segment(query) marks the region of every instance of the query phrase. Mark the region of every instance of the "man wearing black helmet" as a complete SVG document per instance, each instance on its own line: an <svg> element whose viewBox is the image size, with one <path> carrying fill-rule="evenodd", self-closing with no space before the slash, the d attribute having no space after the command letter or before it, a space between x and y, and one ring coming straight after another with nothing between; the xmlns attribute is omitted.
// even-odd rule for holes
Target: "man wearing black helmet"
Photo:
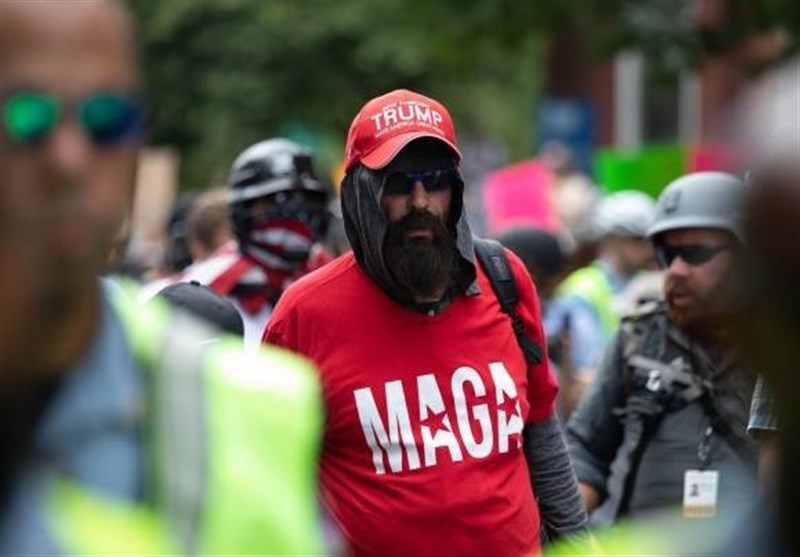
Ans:
<svg viewBox="0 0 800 557"><path fill-rule="evenodd" d="M684 517L708 518L739 508L754 495L756 451L745 430L754 380L741 363L733 344L732 328L746 306L740 282L745 256L740 224L741 202L746 185L734 176L719 172L700 172L681 177L667 186L658 200L655 220L648 231L665 274L665 303L643 307L637 315L624 319L603 359L596 380L568 423L567 434L573 461L589 511L606 502L596 518L609 521L626 516L640 516L655 510L683 507Z"/></svg>
<svg viewBox="0 0 800 557"><path fill-rule="evenodd" d="M325 439L321 456L321 482L326 503L356 555L533 555L540 550L540 522L555 537L584 531L585 515L554 409L557 386L542 349L538 362L525 358L508 314L503 312L487 275L478 264L463 205L463 182L453 123L445 107L435 100L407 90L397 90L369 101L354 119L348 135L341 207L352 252L288 287L267 328L264 340L304 353L319 364L327 411ZM504 269L519 287L518 323L540 347L544 342L535 288L522 262L506 250L509 265Z"/></svg>
<svg viewBox="0 0 800 557"><path fill-rule="evenodd" d="M216 292L230 299L241 313L244 322L246 346L254 346L258 344L273 307L287 286L302 275L326 263L330 258L322 249L318 242L324 234L327 222L327 191L316 177L311 156L307 150L288 140L279 138L262 141L249 147L236 158L230 171L228 200L233 228L237 241L223 246L211 258L188 268L178 279L182 282L194 280L207 285Z"/></svg>

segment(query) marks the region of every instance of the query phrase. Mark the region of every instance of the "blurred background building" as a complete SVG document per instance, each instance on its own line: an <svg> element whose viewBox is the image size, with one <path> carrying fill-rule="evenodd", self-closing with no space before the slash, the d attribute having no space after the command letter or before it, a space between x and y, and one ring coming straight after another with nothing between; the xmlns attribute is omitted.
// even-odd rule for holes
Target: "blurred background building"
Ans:
<svg viewBox="0 0 800 557"><path fill-rule="evenodd" d="M536 0L423 1L411 0L206 0L170 2L127 0L138 21L143 42L147 82L145 94L152 108L152 145L171 148L180 168L160 176L173 184L141 183L161 200L178 197L169 190L201 190L223 183L233 156L245 146L265 137L285 136L314 150L321 172L334 190L341 175L339 167L349 118L365 99L398 87L412 88L446 101L456 121L468 186L467 204L477 232L497 234L507 225L502 222L492 228L482 187L488 174L516 163L529 164L514 176L543 176L536 164L548 166L551 174L530 187L544 200L557 191L565 200L551 201L557 208L541 208L529 221L548 229L563 227L559 219L581 221L592 207L585 194L587 184L598 194L634 188L655 196L668 181L689 170L734 169L735 155L719 125L729 105L745 85L798 50L800 4L793 0ZM578 208L571 215L558 210L559 205ZM156 245L148 231L146 246ZM136 254L152 261L154 254Z"/></svg>

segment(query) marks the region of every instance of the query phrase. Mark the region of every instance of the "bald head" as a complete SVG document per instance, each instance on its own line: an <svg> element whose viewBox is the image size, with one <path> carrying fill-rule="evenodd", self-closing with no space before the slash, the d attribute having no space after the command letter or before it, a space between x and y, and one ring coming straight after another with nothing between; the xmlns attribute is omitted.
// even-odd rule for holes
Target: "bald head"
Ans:
<svg viewBox="0 0 800 557"><path fill-rule="evenodd" d="M2 86L8 88L19 85L6 82L10 76L33 81L22 86L37 85L39 80L52 78L47 72L47 64L69 64L75 61L75 56L80 56L84 66L91 66L93 61L104 61L106 66L109 61L116 71L102 78L112 85L135 86L137 81L137 55L132 24L127 13L119 3L106 0L64 0L56 2L40 0L3 0L0 4L0 69L4 78ZM71 82L70 74L77 71L88 71L73 65L63 67L63 75L58 78L65 87Z"/></svg>
<svg viewBox="0 0 800 557"><path fill-rule="evenodd" d="M0 138L3 159L0 165L0 221L8 242L0 242L0 298L4 301L22 299L31 300L25 315L37 321L30 326L44 345L52 345L68 337L63 331L77 331L75 316L96 304L97 275L102 271L113 240L127 214L133 186L141 130L140 117L129 117L127 122L138 122L126 134L109 140L89 125L88 106L108 118L109 107L125 107L129 114L142 114L136 93L139 81L137 53L132 25L121 4L107 1L0 0L0 99L4 118ZM6 302L0 308L0 321L19 322ZM18 133L20 122L36 132L31 134ZM85 338L71 344L78 349ZM22 331L21 325L12 326L16 332Z"/></svg>

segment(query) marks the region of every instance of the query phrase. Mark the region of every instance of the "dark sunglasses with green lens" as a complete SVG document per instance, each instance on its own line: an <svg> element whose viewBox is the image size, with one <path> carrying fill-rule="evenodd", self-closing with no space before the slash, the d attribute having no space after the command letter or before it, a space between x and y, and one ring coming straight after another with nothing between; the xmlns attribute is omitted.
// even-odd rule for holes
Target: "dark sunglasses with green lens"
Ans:
<svg viewBox="0 0 800 557"><path fill-rule="evenodd" d="M145 129L146 111L144 104L134 95L102 92L88 96L77 103L75 113L82 128L97 145L115 145L130 139L138 138ZM30 144L44 140L55 128L64 111L64 102L55 96L37 92L18 92L2 100L2 118L4 131L15 144Z"/></svg>

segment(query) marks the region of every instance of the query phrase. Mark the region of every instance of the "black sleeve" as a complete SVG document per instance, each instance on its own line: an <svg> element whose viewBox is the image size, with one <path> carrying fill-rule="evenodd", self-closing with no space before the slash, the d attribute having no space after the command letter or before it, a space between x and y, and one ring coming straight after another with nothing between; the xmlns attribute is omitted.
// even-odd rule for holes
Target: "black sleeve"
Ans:
<svg viewBox="0 0 800 557"><path fill-rule="evenodd" d="M586 510L570 463L562 430L557 416L553 414L550 418L541 422L527 424L524 433L524 449L534 491L540 510L541 520L548 538L556 539L565 536L588 535Z"/></svg>
<svg viewBox="0 0 800 557"><path fill-rule="evenodd" d="M566 435L569 452L578 481L591 485L600 495L602 501L607 495L606 485L612 463L622 441L623 429L619 419L613 414L613 410L622 405L625 397L624 373L621 353L624 340L619 331L607 348L592 384L587 393L571 416L566 429Z"/></svg>

